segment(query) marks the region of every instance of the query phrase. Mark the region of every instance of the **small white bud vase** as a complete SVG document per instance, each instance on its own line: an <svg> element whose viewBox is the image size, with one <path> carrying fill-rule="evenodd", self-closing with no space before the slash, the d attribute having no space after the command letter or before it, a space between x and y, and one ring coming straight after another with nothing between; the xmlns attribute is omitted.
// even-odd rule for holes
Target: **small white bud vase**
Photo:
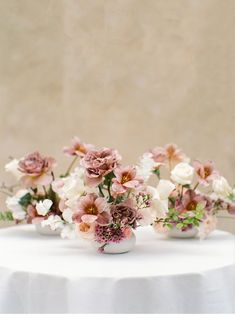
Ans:
<svg viewBox="0 0 235 318"><path fill-rule="evenodd" d="M120 254L125 253L131 251L134 247L136 243L136 238L134 233L132 231L132 234L130 238L128 238L124 239L117 243L111 242L113 243L109 243L104 246L104 244L93 241L92 244L92 245L96 250L106 254Z"/></svg>
<svg viewBox="0 0 235 318"><path fill-rule="evenodd" d="M59 236L61 232L61 229L52 230L47 224L45 227L42 227L41 223L35 223L35 227L36 231L37 232L41 235L50 236Z"/></svg>
<svg viewBox="0 0 235 318"><path fill-rule="evenodd" d="M185 231L183 231L175 227L173 228L168 230L166 234L167 234L168 237L173 238L178 238L183 239L192 238L196 237L199 231L198 230L196 227L192 227L192 228Z"/></svg>

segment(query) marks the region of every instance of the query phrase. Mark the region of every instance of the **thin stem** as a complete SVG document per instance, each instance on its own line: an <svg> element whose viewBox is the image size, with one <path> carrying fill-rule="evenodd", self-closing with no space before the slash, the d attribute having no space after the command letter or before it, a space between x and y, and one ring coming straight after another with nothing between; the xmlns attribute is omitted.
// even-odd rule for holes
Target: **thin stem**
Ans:
<svg viewBox="0 0 235 318"><path fill-rule="evenodd" d="M199 182L197 182L193 189L195 191L198 186L199 186Z"/></svg>
<svg viewBox="0 0 235 318"><path fill-rule="evenodd" d="M45 186L43 186L44 191L45 193L46 198L48 194Z"/></svg>
<svg viewBox="0 0 235 318"><path fill-rule="evenodd" d="M99 186L98 184L99 191L101 196L104 197L105 197L104 192L103 194L101 183Z"/></svg>
<svg viewBox="0 0 235 318"><path fill-rule="evenodd" d="M14 193L10 192L0 189L0 193L4 194L8 196L12 196L13 194Z"/></svg>
<svg viewBox="0 0 235 318"><path fill-rule="evenodd" d="M169 162L169 170L171 171L172 170L172 166L170 158L168 162Z"/></svg>
<svg viewBox="0 0 235 318"><path fill-rule="evenodd" d="M78 156L76 156L72 161L67 170L65 174L66 177L70 172L73 166L77 160L78 158Z"/></svg>
<svg viewBox="0 0 235 318"><path fill-rule="evenodd" d="M53 181L55 180L54 172L52 170L51 173Z"/></svg>

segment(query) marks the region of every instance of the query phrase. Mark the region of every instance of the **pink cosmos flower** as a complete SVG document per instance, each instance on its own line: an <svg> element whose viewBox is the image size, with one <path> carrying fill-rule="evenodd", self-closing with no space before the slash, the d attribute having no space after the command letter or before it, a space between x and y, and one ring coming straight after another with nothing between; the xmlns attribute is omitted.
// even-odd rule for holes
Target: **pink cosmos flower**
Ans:
<svg viewBox="0 0 235 318"><path fill-rule="evenodd" d="M82 222L87 223L91 223L96 222L101 225L108 225L111 219L111 216L109 212L109 207L105 199L101 197L99 197L95 194L89 194L79 199L77 210L75 214L73 215L73 219L76 223L80 223Z"/></svg>
<svg viewBox="0 0 235 318"><path fill-rule="evenodd" d="M92 150L90 151L85 155L81 161L81 165L85 168L86 181L88 185L89 186L93 187L98 185L102 182L102 178L109 173L115 169L118 165L121 159L121 157L118 152L117 150L106 148L104 148L100 150Z"/></svg>
<svg viewBox="0 0 235 318"><path fill-rule="evenodd" d="M195 211L199 203L206 207L207 203L207 202L204 196L201 195L192 190L187 190L183 195L182 199L177 199L176 202L175 207L178 212L183 213L191 211Z"/></svg>
<svg viewBox="0 0 235 318"><path fill-rule="evenodd" d="M214 169L214 165L212 161L208 161L204 163L204 164L197 160L196 159L193 163L193 165L195 169L195 171L199 179L199 183L205 186L208 186L210 181L212 181L219 175L217 171Z"/></svg>
<svg viewBox="0 0 235 318"><path fill-rule="evenodd" d="M52 181L52 177L51 172L56 163L55 159L51 157L42 157L39 152L35 152L33 153L26 156L26 157L19 161L19 171L21 171L24 175L21 179L21 180L26 187L33 187L39 185L45 185L43 186L50 184Z"/></svg>
<svg viewBox="0 0 235 318"><path fill-rule="evenodd" d="M114 170L114 173L116 177L112 179L113 184L112 185L113 196L117 196L118 194L122 194L126 192L131 189L135 189L139 187L139 186L143 184L143 180L142 179L137 177L137 172L135 167L133 166L127 166L123 167L119 167Z"/></svg>
<svg viewBox="0 0 235 318"><path fill-rule="evenodd" d="M79 138L75 136L72 140L72 145L69 147L64 147L63 152L69 156L77 156L84 157L84 156L86 153L94 148L94 146L90 144L83 143Z"/></svg>

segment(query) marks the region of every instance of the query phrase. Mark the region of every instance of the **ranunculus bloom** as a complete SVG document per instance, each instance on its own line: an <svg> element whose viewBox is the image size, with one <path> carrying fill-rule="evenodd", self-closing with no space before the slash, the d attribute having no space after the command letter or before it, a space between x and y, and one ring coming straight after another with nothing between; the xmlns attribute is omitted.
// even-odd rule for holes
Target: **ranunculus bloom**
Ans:
<svg viewBox="0 0 235 318"><path fill-rule="evenodd" d="M181 162L189 162L189 158L183 153L181 149L176 146L178 145L172 144L167 144L164 148L166 152L166 157L171 164L172 165L174 165Z"/></svg>
<svg viewBox="0 0 235 318"><path fill-rule="evenodd" d="M19 171L21 171L24 175L21 179L21 180L26 187L33 187L39 185L45 185L43 186L50 184L52 180L52 176L51 173L52 169L55 165L55 160L51 157L42 157L39 152L35 152L33 153L26 156L26 157L19 161Z"/></svg>
<svg viewBox="0 0 235 318"><path fill-rule="evenodd" d="M183 195L182 199L177 199L176 202L175 206L176 210L182 213L188 212L191 211L195 211L199 203L205 207L206 207L207 202L204 197L204 196L201 195L196 193L194 190L187 190Z"/></svg>
<svg viewBox="0 0 235 318"><path fill-rule="evenodd" d="M110 223L111 217L109 211L109 207L105 199L97 196L98 195L93 194L89 194L79 199L76 213L73 216L73 220L77 223L85 222L86 223L91 223L96 222L101 225L105 225Z"/></svg>
<svg viewBox="0 0 235 318"><path fill-rule="evenodd" d="M123 194L129 190L138 188L142 183L143 185L143 180L137 177L137 172L135 167L133 166L127 166L125 167L119 167L114 170L114 175L115 173L116 178L113 178L112 181L113 182L112 187L113 195L116 196L119 194Z"/></svg>
<svg viewBox="0 0 235 318"><path fill-rule="evenodd" d="M183 162L182 162L178 164L177 164L171 172L171 177L173 181L182 185L192 184L191 183L193 178L194 172L194 168L187 163Z"/></svg>
<svg viewBox="0 0 235 318"><path fill-rule="evenodd" d="M137 220L139 217L137 210L134 208L131 200L127 200L123 202L118 204L113 204L111 207L111 215L113 219L114 223L120 224L123 226L132 226L134 229L137 225Z"/></svg>
<svg viewBox="0 0 235 318"><path fill-rule="evenodd" d="M86 180L88 185L93 187L98 185L102 182L102 178L109 173L115 169L118 165L121 159L121 157L118 152L117 150L106 148L104 148L100 150L92 150L87 153L83 158L81 161L81 165L85 168Z"/></svg>
<svg viewBox="0 0 235 318"><path fill-rule="evenodd" d="M93 240L94 236L95 229L96 225L96 223L88 223L82 222L78 224L76 224L76 226L77 234L82 238L84 239Z"/></svg>
<svg viewBox="0 0 235 318"><path fill-rule="evenodd" d="M71 156L78 156L82 157L90 150L94 148L94 146L90 144L87 144L81 141L78 137L74 137L72 140L72 145L69 147L64 147L63 152L68 155Z"/></svg>
<svg viewBox="0 0 235 318"><path fill-rule="evenodd" d="M213 181L218 174L218 172L214 169L214 165L212 161L208 161L204 163L204 164L197 160L196 159L193 163L194 168L197 175L199 179L200 184L205 185L203 186L208 186L210 181Z"/></svg>

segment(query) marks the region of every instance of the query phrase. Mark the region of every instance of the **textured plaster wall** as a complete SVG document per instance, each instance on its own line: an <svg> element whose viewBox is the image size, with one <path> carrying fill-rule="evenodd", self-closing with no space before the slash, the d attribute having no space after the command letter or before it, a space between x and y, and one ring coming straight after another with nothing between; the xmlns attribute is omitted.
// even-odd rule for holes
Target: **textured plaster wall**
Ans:
<svg viewBox="0 0 235 318"><path fill-rule="evenodd" d="M18 157L39 148L43 153L60 157L60 163L63 167L69 162L59 154L62 148L74 134L87 141L100 146L104 145L120 149L126 162L134 162L142 152L151 147L173 141L180 145L189 154L202 160L208 158L215 160L218 168L226 175L231 182L235 182L235 124L235 0L39 0L0 0L0 155L1 167L7 160L9 155ZM1 168L0 178L12 181Z"/></svg>

